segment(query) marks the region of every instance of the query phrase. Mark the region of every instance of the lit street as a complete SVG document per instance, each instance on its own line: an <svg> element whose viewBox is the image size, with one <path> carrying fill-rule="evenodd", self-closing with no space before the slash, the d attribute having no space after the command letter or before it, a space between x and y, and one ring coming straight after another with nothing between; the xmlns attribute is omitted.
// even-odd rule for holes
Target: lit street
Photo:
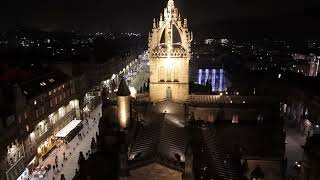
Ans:
<svg viewBox="0 0 320 180"><path fill-rule="evenodd" d="M298 180L320 180L320 55L319 16L320 0L298 1L214 1L210 0L194 1L173 0L141 1L89 1L80 0L60 2L50 1L9 1L1 5L0 45L0 180Z"/></svg>
<svg viewBox="0 0 320 180"><path fill-rule="evenodd" d="M303 156L303 150L302 146L303 146L305 142L305 138L301 136L297 130L295 129L297 128L286 128L286 134L287 132L286 141L286 157L288 158L288 162L287 166L288 170L287 172L289 177L297 177L299 171L294 165L295 162L300 161L302 160Z"/></svg>
<svg viewBox="0 0 320 180"><path fill-rule="evenodd" d="M66 179L69 180L73 178L75 174L78 163L79 153L81 150L87 159L86 154L90 149L91 141L92 141L92 137L96 138L96 133L98 130L99 112L101 116L101 105L98 105L90 114L91 118L87 118L89 124L86 124L85 118L82 122L84 126L80 133L85 135L81 141L76 135L74 138L69 144L69 149L64 144L59 148L55 149L44 161L40 162L40 166L45 166L50 164L51 166L55 164L55 157L58 156L58 166L59 172L55 171L54 173L52 166L45 178L41 179L50 180L54 179L60 179L61 174L64 174ZM67 160L63 162L63 152L65 152ZM39 179L41 178L37 178L33 177L30 179ZM92 119L95 118L95 122L94 119ZM63 163L63 168L62 166Z"/></svg>

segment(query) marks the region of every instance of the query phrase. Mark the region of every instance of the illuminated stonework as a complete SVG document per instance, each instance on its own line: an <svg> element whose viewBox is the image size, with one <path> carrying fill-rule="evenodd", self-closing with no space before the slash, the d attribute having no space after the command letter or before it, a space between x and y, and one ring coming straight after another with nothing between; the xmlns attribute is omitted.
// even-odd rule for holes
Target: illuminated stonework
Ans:
<svg viewBox="0 0 320 180"><path fill-rule="evenodd" d="M188 31L187 23L187 19L181 20L181 18L177 8L175 8L173 0L169 0L167 6L164 10L164 14L160 16L159 22L154 19L152 31L149 35L148 49L148 53L150 64L150 100L153 102L161 101L165 99L170 98L180 101L184 101L188 100L189 92L189 61L191 57L191 49L192 33ZM174 43L174 32L177 32L179 41Z"/></svg>
<svg viewBox="0 0 320 180"><path fill-rule="evenodd" d="M128 125L128 124L130 117L130 96L117 96L117 111L119 123L121 129L125 129Z"/></svg>

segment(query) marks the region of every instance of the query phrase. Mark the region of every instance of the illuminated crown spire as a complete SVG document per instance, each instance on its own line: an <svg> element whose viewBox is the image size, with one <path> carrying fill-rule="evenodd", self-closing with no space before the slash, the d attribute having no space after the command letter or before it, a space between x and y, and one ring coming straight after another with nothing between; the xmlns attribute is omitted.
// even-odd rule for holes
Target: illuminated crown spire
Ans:
<svg viewBox="0 0 320 180"><path fill-rule="evenodd" d="M168 6L167 4L168 11L173 12L174 8L174 1L172 0L168 0Z"/></svg>

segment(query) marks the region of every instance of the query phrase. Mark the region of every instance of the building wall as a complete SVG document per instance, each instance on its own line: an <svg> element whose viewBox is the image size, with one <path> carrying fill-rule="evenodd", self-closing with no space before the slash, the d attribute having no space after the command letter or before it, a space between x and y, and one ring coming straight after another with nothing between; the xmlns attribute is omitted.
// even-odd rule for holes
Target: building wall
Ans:
<svg viewBox="0 0 320 180"><path fill-rule="evenodd" d="M22 105L22 108L16 108L17 112L14 115L15 122L11 127L7 127L8 131L15 130L15 141L6 143L8 146L6 151L1 151L1 156L0 179L4 179L8 177L12 179L16 179L20 175L36 153L39 145L55 132L64 127L74 117L80 117L79 103L75 103L72 101L75 97L75 90L72 85L74 83L70 80L67 80L50 89L47 90L47 91L33 97L27 97L21 89L23 89L19 87L14 88L20 90L15 92L20 94L16 96L16 102L12 103Z"/></svg>
<svg viewBox="0 0 320 180"><path fill-rule="evenodd" d="M160 101L167 98L171 98L182 101L186 101L188 99L189 91L188 92L189 86L189 62L188 58L171 58L150 58L150 97L151 101L155 102L156 101Z"/></svg>
<svg viewBox="0 0 320 180"><path fill-rule="evenodd" d="M233 120L237 121L233 123L239 122L240 123L247 122L251 123L252 122L258 122L258 116L262 117L264 121L265 120L274 120L274 112L268 108L258 107L245 108L241 108L241 105L237 106L239 107L233 106L235 107L223 107L219 108L197 107L191 106L189 109L189 114L193 114L192 115L195 120L203 120L209 122L214 122L218 119L232 122L232 119Z"/></svg>

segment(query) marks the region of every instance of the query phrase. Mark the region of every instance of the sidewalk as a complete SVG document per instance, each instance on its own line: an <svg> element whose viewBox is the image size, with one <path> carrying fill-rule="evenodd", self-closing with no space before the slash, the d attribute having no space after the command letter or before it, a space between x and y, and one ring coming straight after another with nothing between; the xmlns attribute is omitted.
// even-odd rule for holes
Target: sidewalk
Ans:
<svg viewBox="0 0 320 180"><path fill-rule="evenodd" d="M286 137L286 155L284 155L288 158L287 171L288 175L296 176L297 174L297 170L293 167L294 162L302 160L303 156L303 149L302 147L305 143L306 138L301 135L296 128L288 127L285 128L287 136Z"/></svg>
<svg viewBox="0 0 320 180"><path fill-rule="evenodd" d="M55 163L55 157L58 156L58 166L59 172L54 172L52 168L50 169L45 178L41 178L45 180L50 180L54 179L56 180L60 180L61 173L65 175L66 180L70 180L74 177L76 169L78 169L78 164L79 152L82 151L86 159L86 154L90 149L92 137L96 138L96 132L98 132L98 123L99 119L98 114L99 112L101 116L101 105L98 105L90 114L91 118L88 117L88 124L86 124L85 118L83 122L83 128L80 132L82 135L82 140L79 140L78 136L75 136L69 143L69 149L64 145L54 150L45 160L40 162L40 165L45 165L51 164L51 168ZM65 152L67 160L63 162L63 152ZM31 178L37 180L40 178ZM92 119L95 118L95 121ZM63 163L63 168L62 166Z"/></svg>

